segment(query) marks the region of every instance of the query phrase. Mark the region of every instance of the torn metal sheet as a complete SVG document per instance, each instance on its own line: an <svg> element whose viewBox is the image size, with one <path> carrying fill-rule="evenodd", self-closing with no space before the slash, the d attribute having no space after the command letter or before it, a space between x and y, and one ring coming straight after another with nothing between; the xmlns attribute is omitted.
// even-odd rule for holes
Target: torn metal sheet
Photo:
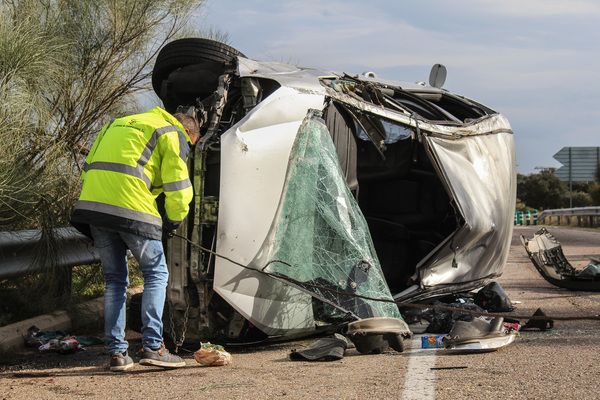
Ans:
<svg viewBox="0 0 600 400"><path fill-rule="evenodd" d="M513 227L513 216L516 199L516 177L514 173L515 155L513 136L507 132L497 134L470 136L457 140L439 137L425 136L425 141L439 171L464 221L463 225L421 261L417 267L418 280L422 286L410 288L394 297L398 299L411 298L416 299L421 298L419 291L443 293L469 290L481 286L482 282L501 275L508 255ZM487 126L489 121L485 121L486 129L494 127Z"/></svg>
<svg viewBox="0 0 600 400"><path fill-rule="evenodd" d="M541 228L531 239L527 239L521 234L521 241L528 255L534 266L542 276L546 280L553 285L571 290L590 291L600 291L600 273L597 273L599 264L598 260L592 260L590 264L583 270L578 270L573 267L566 258L563 252L559 241L545 228Z"/></svg>

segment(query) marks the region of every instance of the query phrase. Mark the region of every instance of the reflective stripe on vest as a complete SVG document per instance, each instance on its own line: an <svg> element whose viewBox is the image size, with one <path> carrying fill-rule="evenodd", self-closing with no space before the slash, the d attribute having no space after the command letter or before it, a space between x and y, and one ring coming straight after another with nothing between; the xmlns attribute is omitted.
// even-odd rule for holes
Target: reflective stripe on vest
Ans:
<svg viewBox="0 0 600 400"><path fill-rule="evenodd" d="M145 182L148 189L152 189L152 183L144 172L144 167L148 162L156 146L159 137L170 132L177 132L179 136L180 146L180 156L184 161L187 157L189 147L183 133L174 125L167 126L155 129L141 154L137 162L138 166L134 167L124 164L109 162L93 162L89 165L86 161L82 170L87 171L95 169L123 173L141 179ZM180 190L191 186L191 182L188 186L184 186L179 189L163 189L166 191Z"/></svg>
<svg viewBox="0 0 600 400"><path fill-rule="evenodd" d="M165 183L163 183L163 191L167 192L181 190L189 187L192 186L192 185L190 180L186 178L186 179L180 181Z"/></svg>
<svg viewBox="0 0 600 400"><path fill-rule="evenodd" d="M100 170L116 172L122 173L136 177L143 180L146 184L147 188L151 186L151 182L149 178L145 175L143 166L134 167L124 164L109 162L93 162L90 164L84 163L84 171L94 170L92 169Z"/></svg>
<svg viewBox="0 0 600 400"><path fill-rule="evenodd" d="M109 204L84 200L78 200L75 206L75 209L79 209L99 212L133 220L149 223L155 225L162 226L162 222L161 218L154 215L117 206Z"/></svg>

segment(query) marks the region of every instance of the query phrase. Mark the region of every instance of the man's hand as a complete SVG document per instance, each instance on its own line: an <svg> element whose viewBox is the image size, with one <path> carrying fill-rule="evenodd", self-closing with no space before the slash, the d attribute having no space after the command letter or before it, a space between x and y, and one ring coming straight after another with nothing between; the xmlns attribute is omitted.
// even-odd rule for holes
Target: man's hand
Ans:
<svg viewBox="0 0 600 400"><path fill-rule="evenodd" d="M172 238L176 233L176 231L180 225L182 223L176 223L168 220L164 222L163 226L163 230L168 238Z"/></svg>

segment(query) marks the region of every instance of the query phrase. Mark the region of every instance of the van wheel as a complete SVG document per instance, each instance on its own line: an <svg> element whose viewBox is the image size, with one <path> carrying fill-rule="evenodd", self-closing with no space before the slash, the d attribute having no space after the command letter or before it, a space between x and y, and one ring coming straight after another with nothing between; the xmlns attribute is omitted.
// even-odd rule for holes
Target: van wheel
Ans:
<svg viewBox="0 0 600 400"><path fill-rule="evenodd" d="M225 64L229 63L238 56L245 56L240 52L231 46L213 40L201 38L184 38L169 43L162 48L157 57L152 74L152 85L155 92L163 102L168 103L193 96L202 97L210 94L216 89L218 76L224 72ZM189 89L196 82L202 82L201 87L197 87L195 93L177 93ZM175 74L174 79L169 79L172 74L179 70L180 74ZM183 79L187 82L177 82ZM195 82L189 82L190 78ZM186 67L195 66L191 69Z"/></svg>

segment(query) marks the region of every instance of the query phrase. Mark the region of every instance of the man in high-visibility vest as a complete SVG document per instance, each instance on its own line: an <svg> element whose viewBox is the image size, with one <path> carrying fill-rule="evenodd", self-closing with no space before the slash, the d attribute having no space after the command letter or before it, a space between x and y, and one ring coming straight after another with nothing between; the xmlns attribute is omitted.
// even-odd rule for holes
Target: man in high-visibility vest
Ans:
<svg viewBox="0 0 600 400"><path fill-rule="evenodd" d="M144 279L144 289L142 301L142 323L143 349L140 364L171 368L186 366L184 361L164 348L162 317L166 294L168 272L162 242L162 231L171 237L187 215L193 192L186 161L190 148L199 138L199 127L196 118L186 114L172 115L157 107L143 113L119 118L105 125L98 135L85 161L82 174L83 185L79 200L75 206L71 221L78 229L92 237L100 254L106 286L104 307L105 321L105 338L110 357L110 371L123 371L133 367L133 360L128 354L128 343L125 338L126 291L128 284L128 266L126 252L128 248L137 260ZM155 199L161 193L165 193L164 216L159 213Z"/></svg>

